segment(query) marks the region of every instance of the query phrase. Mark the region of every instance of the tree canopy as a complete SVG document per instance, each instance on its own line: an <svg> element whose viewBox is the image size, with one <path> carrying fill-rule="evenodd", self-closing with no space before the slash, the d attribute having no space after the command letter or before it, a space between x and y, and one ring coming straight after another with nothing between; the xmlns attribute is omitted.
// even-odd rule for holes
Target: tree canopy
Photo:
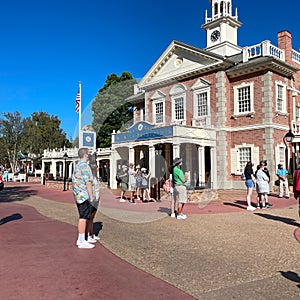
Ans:
<svg viewBox="0 0 300 300"><path fill-rule="evenodd" d="M111 147L111 135L113 131L122 130L131 125L133 121L133 106L124 100L133 94L133 87L136 81L129 72L123 72L120 77L115 74L108 75L104 86L98 92L92 104L93 118L92 126L97 133L97 147Z"/></svg>
<svg viewBox="0 0 300 300"><path fill-rule="evenodd" d="M31 116L24 119L21 116L20 112L16 112L12 113L8 112L3 114L4 118L0 118L0 146L1 144L0 161L2 164L9 162L11 167L14 172L18 163L18 157L22 154L26 155L30 154L36 157L40 157L45 149L61 148L65 146L70 147L71 145L62 129L60 127L61 122L57 116L51 116L44 112L34 112Z"/></svg>

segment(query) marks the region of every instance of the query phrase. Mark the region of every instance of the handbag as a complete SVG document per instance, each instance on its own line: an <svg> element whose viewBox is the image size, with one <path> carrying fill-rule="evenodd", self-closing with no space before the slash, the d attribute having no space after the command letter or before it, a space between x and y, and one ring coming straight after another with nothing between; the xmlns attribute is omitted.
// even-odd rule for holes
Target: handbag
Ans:
<svg viewBox="0 0 300 300"><path fill-rule="evenodd" d="M246 179L246 177L244 173L242 173L241 178L244 182Z"/></svg>

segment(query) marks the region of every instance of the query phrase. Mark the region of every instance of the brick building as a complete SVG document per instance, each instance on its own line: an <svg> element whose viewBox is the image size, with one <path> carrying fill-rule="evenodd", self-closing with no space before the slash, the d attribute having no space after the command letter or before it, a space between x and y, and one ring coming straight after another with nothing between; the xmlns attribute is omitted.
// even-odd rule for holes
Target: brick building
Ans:
<svg viewBox="0 0 300 300"><path fill-rule="evenodd" d="M271 187L275 179L275 172L277 164L281 163L292 171L299 159L299 147L300 137L299 133L300 117L300 52L292 49L292 34L287 31L278 32L278 46L272 45L267 39L256 45L244 47L237 45L238 28L242 25L238 18L236 9L233 15L232 0L210 0L212 11L205 13L205 22L201 27L207 33L206 48L202 49L174 40L161 55L135 88L134 95L126 99L134 105L134 125L126 132L113 134L111 158L111 185L115 188L115 175L122 164L130 162L144 166L156 177L168 177L168 168L174 157L183 157L183 170L190 173L190 184L194 186L205 186L215 189L245 188L240 176L247 161L252 161L255 166L263 159L268 161L268 165L271 175ZM293 143L286 143L284 137L290 129L295 135Z"/></svg>

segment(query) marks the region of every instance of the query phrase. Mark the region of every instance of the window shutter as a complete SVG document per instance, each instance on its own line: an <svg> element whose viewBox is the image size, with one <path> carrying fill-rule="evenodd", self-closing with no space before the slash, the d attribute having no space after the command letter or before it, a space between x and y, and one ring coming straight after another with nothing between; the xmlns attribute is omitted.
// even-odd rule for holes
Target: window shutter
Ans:
<svg viewBox="0 0 300 300"><path fill-rule="evenodd" d="M257 166L258 165L260 161L259 156L259 147L253 147L253 151L252 164L253 162L254 166Z"/></svg>
<svg viewBox="0 0 300 300"><path fill-rule="evenodd" d="M231 151L231 173L234 174L239 173L238 165L237 162L238 154L238 150L236 148L232 148Z"/></svg>

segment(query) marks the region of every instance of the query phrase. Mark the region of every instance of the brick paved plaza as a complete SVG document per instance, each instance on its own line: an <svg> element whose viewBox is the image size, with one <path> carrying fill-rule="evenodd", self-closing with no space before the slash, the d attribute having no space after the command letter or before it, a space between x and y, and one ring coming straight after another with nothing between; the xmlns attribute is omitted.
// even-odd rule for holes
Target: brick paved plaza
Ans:
<svg viewBox="0 0 300 300"><path fill-rule="evenodd" d="M249 212L245 210L245 191L219 191L217 199L211 202L196 204L188 204L186 208L188 219L179 221L168 217L170 200L166 197L159 203L141 203L134 205L119 202L118 195L109 190L102 189L101 207L96 216L96 227L99 231L100 241L93 250L76 249L75 242L77 234L77 213L70 190L65 192L36 184L8 183L4 191L0 192L0 237L1 269L4 273L0 284L1 294L6 299L194 299L299 299L300 272L298 232L299 228L299 218L297 212L297 203L295 199L280 199L273 195L269 201L274 204L271 209ZM80 276L88 276L92 283L81 282Z"/></svg>

